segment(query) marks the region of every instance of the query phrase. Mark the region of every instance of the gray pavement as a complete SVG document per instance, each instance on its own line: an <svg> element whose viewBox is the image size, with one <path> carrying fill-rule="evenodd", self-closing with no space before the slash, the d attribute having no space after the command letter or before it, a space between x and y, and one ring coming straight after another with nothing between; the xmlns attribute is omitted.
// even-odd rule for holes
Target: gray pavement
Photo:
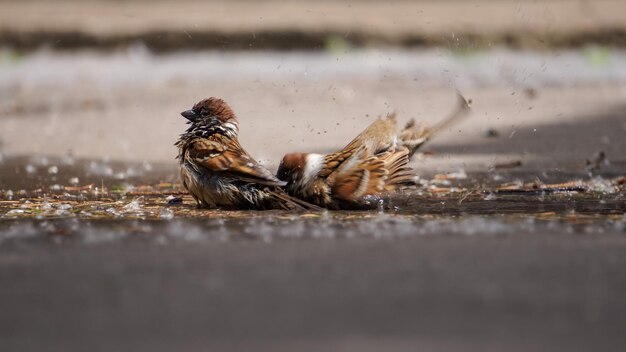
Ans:
<svg viewBox="0 0 626 352"><path fill-rule="evenodd" d="M56 222L57 234L41 237L6 240L0 246L0 345L3 351L212 351L416 351L622 351L626 346L626 274L626 237L622 225L565 226L511 221L477 218L457 224L448 221L423 235L392 236L402 227L369 222L357 237L345 238L331 226L310 223L299 237L232 237L225 241L214 236L218 225L206 223L202 236L179 237L176 228L162 223L127 222L123 224L93 223L87 231L110 228L122 235L103 241L72 235L71 222L63 226ZM249 224L261 231L271 231L272 225ZM461 230L469 226L478 230L471 236ZM324 237L324 233L334 232L338 238ZM247 226L245 221L224 226ZM315 238L306 236L321 227Z"/></svg>

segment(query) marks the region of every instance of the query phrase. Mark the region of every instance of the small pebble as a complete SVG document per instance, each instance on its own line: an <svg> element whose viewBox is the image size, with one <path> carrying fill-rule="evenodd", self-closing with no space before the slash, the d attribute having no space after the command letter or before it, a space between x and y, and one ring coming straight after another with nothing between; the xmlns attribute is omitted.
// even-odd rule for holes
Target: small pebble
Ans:
<svg viewBox="0 0 626 352"><path fill-rule="evenodd" d="M176 197L171 195L166 198L168 205L178 205L183 203L183 201L182 197Z"/></svg>

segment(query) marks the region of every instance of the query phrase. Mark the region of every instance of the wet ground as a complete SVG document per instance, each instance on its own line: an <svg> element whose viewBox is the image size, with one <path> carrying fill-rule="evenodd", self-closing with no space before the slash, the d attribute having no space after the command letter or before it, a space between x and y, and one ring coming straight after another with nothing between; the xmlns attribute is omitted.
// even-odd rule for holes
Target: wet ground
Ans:
<svg viewBox="0 0 626 352"><path fill-rule="evenodd" d="M626 264L626 234L622 200L622 215L521 215L405 216L390 214L327 214L322 216L249 214L243 217L230 214L206 213L207 218L160 220L3 220L0 224L0 343L7 350L183 351L214 349L222 351L256 350L261 351L412 351L416 349L477 351L588 350L619 351L625 347L626 281L623 268Z"/></svg>
<svg viewBox="0 0 626 352"><path fill-rule="evenodd" d="M293 213L279 211L245 212L197 209L177 182L174 170L162 165L49 158L5 158L0 212L0 345L6 350L185 351L213 349L224 351L366 351L427 349L437 351L622 350L626 344L626 306L623 299L626 289L626 178L616 175L545 173L540 180L535 173L502 169L484 173L456 173L423 175L421 188L395 197L376 210L356 212Z"/></svg>
<svg viewBox="0 0 626 352"><path fill-rule="evenodd" d="M158 57L140 45L116 53L57 53L44 50L27 56L5 49L0 59L0 350L155 350L367 351L428 349L436 351L623 350L626 345L626 274L626 176L624 107L626 103L624 52L600 47L544 53L502 50L463 52L452 48L420 51L376 50L311 53L184 53ZM457 87L473 100L473 115L435 138L414 161L421 187L392 198L371 211L306 213L266 212L231 212L197 209L178 182L173 142L185 126L178 113L206 94L225 97L240 115L242 144L272 170L285 151L304 150L328 151L342 146L375 116L397 110L402 122L412 116L428 123L448 114Z"/></svg>

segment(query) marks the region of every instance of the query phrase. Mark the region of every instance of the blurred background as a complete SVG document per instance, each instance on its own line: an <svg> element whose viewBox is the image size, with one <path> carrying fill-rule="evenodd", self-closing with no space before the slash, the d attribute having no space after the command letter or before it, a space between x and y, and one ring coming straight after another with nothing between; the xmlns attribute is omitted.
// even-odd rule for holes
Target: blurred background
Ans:
<svg viewBox="0 0 626 352"><path fill-rule="evenodd" d="M453 109L455 89L472 101L474 115L440 134L425 150L428 156L414 164L421 172L489 170L495 165L520 162L531 171L555 170L584 171L586 161L602 151L615 168L623 162L626 91L626 3L618 0L438 1L306 1L302 0L234 1L16 1L2 0L0 4L0 143L3 156L69 156L80 159L147 162L175 168L173 144L186 125L179 113L203 98L216 95L230 103L241 120L241 142L256 158L273 168L287 151L329 151L341 147L376 117L396 110L402 123L412 117L426 124L437 122ZM30 165L37 169L40 157Z"/></svg>
<svg viewBox="0 0 626 352"><path fill-rule="evenodd" d="M233 0L229 1L101 0L0 0L0 351L416 351L623 351L626 344L625 216L626 134L626 1L622 0ZM376 118L395 111L401 124L412 118L429 126L454 110L456 90L470 100L473 114L435 136L412 163L430 188L416 198L414 212L294 214L195 210L190 202L169 207L178 180L175 141L187 126L180 113L207 96L223 97L239 115L241 145L273 171L286 151L336 151ZM585 190L552 194L536 190L542 183L572 181ZM489 187L510 182L519 190L532 181L529 193L502 196L489 193ZM152 198L141 193L145 184L154 185Z"/></svg>

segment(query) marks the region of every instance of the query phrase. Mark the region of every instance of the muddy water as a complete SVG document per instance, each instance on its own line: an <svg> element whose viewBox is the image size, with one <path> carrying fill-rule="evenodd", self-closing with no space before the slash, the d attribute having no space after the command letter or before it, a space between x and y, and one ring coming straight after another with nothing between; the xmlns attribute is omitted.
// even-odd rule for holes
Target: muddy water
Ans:
<svg viewBox="0 0 626 352"><path fill-rule="evenodd" d="M563 232L573 232L572 224L600 224L605 221L610 228L623 224L626 209L625 192L626 179L617 175L563 174L543 174L542 181L533 173L521 171L494 174L486 173L421 175L419 187L386 197L369 211L351 212L294 213L277 211L245 212L198 209L195 203L178 182L176 168L169 165L80 160L69 158L30 158L11 158L4 162L5 172L1 182L0 214L6 222L0 231L17 232L15 224L29 224L28 219L53 222L59 219L94 220L107 224L117 220L146 221L147 227L170 237L172 228L167 222L174 221L180 233L189 232L211 237L213 232L224 238L250 237L251 228L259 230L251 238L294 237L330 237L377 236L383 233L403 235L443 232L468 233L516 232L528 224L527 220L561 226ZM88 233L94 225L90 222L60 222L63 233L79 234L83 225ZM36 222L21 228L48 233L47 227ZM183 219L196 219L185 226ZM207 231L198 230L206 224ZM220 225L216 230L213 221ZM203 219L208 223L197 223Z"/></svg>

